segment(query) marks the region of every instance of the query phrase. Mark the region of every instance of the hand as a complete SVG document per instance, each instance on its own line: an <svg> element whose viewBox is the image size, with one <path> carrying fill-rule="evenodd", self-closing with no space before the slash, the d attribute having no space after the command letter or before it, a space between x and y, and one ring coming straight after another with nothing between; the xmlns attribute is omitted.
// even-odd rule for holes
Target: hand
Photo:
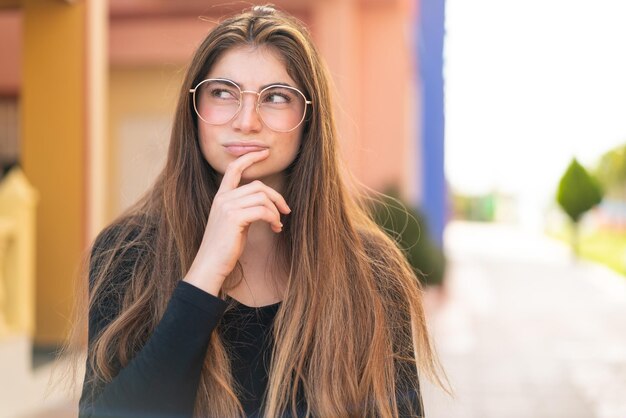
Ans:
<svg viewBox="0 0 626 418"><path fill-rule="evenodd" d="M268 222L275 233L282 232L282 224L280 220L280 213L289 214L291 210L282 196L275 190L257 180L238 188L243 171L255 163L268 157L270 150L264 150L246 153L228 165L212 205L201 245L189 271L184 280L216 296L226 278L234 268L244 249L248 230L251 223L260 220Z"/></svg>

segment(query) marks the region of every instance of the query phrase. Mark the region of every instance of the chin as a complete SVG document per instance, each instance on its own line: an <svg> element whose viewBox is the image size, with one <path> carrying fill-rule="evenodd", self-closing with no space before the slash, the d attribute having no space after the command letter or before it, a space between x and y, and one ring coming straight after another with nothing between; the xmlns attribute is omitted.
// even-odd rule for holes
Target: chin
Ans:
<svg viewBox="0 0 626 418"><path fill-rule="evenodd" d="M269 172L252 168L248 168L242 173L241 182L243 183L247 183L251 182L255 180L259 180L263 181L264 178L273 177L278 173Z"/></svg>
<svg viewBox="0 0 626 418"><path fill-rule="evenodd" d="M246 169L243 174L241 179L240 184L246 184L256 180L258 180L262 182L266 185L275 189L280 192L281 186L283 182L284 173L281 170L280 172L259 170L251 170L248 174Z"/></svg>

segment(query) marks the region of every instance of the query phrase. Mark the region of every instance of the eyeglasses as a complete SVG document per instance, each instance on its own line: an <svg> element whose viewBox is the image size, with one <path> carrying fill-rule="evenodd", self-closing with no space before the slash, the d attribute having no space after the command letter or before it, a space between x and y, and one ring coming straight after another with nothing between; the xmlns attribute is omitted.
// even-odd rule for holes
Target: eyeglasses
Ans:
<svg viewBox="0 0 626 418"><path fill-rule="evenodd" d="M227 79L204 79L194 88L189 90L193 95L193 104L198 117L203 121L212 125L221 125L229 122L239 113L242 107L244 93L257 94L256 111L263 123L269 128L278 132L289 132L294 130L305 120L307 106L313 103L307 99L301 91L294 87L282 85L271 85L258 92L241 89L238 85Z"/></svg>

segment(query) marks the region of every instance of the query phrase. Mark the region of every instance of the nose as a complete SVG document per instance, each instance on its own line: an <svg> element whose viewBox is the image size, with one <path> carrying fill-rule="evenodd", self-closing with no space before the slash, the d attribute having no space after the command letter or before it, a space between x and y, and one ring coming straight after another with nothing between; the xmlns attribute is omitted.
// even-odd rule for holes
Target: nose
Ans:
<svg viewBox="0 0 626 418"><path fill-rule="evenodd" d="M241 105L239 111L233 120L232 126L236 130L244 133L251 132L257 132L261 130L263 125L256 108L257 102L257 95L256 94L242 94Z"/></svg>

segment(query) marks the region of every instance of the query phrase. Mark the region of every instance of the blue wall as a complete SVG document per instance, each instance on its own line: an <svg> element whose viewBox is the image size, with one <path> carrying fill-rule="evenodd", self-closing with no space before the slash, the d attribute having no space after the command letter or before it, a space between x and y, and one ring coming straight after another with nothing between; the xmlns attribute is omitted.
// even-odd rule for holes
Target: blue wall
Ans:
<svg viewBox="0 0 626 418"><path fill-rule="evenodd" d="M443 231L448 213L447 194L444 173L444 91L443 68L443 53L445 10L445 0L419 0L419 9L415 24L417 40L415 44L417 48L416 54L419 58L418 71L422 86L422 129L417 139L420 151L419 157L422 161L422 194L419 206L427 217L429 230L434 240L442 247L443 241Z"/></svg>

